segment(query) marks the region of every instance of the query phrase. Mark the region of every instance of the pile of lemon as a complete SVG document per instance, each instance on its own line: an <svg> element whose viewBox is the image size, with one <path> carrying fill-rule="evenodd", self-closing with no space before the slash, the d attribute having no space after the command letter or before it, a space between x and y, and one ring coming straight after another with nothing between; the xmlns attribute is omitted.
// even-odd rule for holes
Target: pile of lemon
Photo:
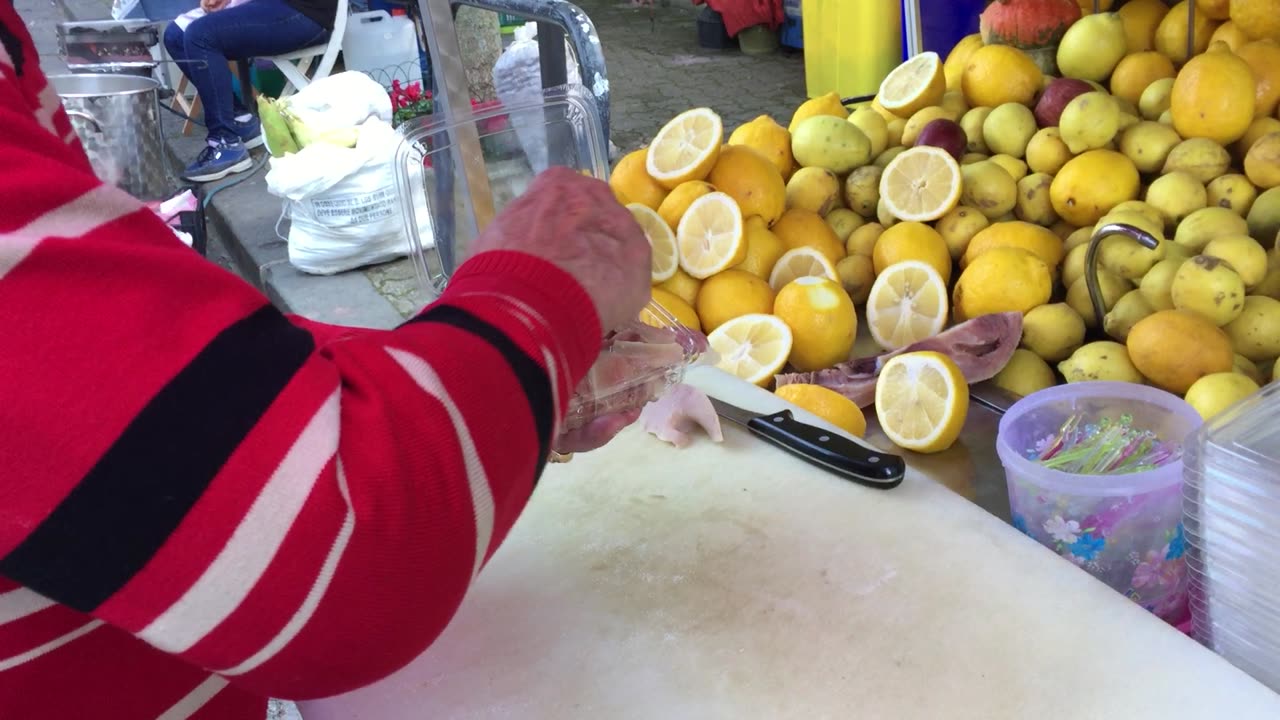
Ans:
<svg viewBox="0 0 1280 720"><path fill-rule="evenodd" d="M860 323L882 349L898 349L936 334L949 324L988 313L1018 311L1026 317L1022 346L995 382L1021 395L1064 381L1115 379L1150 382L1188 397L1207 416L1280 372L1280 248L1280 0L1198 0L1192 55L1187 57L1187 2L1168 7L1162 0L1129 0L1119 11L1088 15L1072 27L1059 50L1059 68L1094 87L1064 108L1058 126L1039 127L1033 108L1050 79L1020 50L966 37L945 60L925 52L892 71L873 102L849 112L834 93L804 102L784 126L765 114L729 132L710 108L688 110L664 126L648 147L622 158L609 180L617 196L636 214L654 246L654 298L684 322L706 330L724 369L764 386L783 368L812 372L848 359ZM904 446L940 450L964 419L963 379L947 358L914 353L881 377L876 409L887 435ZM1096 228L1109 222L1139 226L1162 241L1154 252L1117 237L1102 246L1099 275L1109 315L1097 328L1083 275L1085 249ZM915 143L926 126L942 118L959 124L966 147L957 159L943 147ZM797 405L825 408L825 417L851 413L818 387L783 389Z"/></svg>

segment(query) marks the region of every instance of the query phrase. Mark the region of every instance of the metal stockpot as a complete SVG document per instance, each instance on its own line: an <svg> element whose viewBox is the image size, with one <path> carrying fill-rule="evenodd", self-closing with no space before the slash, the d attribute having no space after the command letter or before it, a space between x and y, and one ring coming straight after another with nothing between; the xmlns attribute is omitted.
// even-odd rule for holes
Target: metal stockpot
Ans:
<svg viewBox="0 0 1280 720"><path fill-rule="evenodd" d="M98 177L145 201L165 199L172 195L175 184L162 137L158 91L161 85L153 78L128 75L104 74L53 75L49 80L59 97Z"/></svg>

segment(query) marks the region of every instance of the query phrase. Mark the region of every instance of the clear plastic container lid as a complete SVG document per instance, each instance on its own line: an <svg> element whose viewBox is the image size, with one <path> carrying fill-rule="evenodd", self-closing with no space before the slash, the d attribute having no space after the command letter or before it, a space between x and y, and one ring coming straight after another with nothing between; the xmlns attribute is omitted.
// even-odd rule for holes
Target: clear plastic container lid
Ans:
<svg viewBox="0 0 1280 720"><path fill-rule="evenodd" d="M552 166L562 166L605 180L609 171L607 149L594 101L578 86L564 86L535 93L525 101L503 104L498 101L441 117L427 116L405 122L397 129L402 138L396 157L395 169L404 224L409 237L412 258L424 291L438 294L454 271L468 257L468 246L492 217L525 191L536 175Z"/></svg>

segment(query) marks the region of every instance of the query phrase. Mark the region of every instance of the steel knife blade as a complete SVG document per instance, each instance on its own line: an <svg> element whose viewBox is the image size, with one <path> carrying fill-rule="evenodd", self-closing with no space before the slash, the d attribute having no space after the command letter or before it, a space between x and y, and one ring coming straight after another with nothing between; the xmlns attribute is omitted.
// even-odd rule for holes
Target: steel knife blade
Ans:
<svg viewBox="0 0 1280 720"><path fill-rule="evenodd" d="M712 405L721 417L744 427L758 437L813 464L854 482L877 489L890 489L899 485L905 476L905 463L902 457L868 448L841 435L797 420L789 409L770 414L755 413L712 397Z"/></svg>

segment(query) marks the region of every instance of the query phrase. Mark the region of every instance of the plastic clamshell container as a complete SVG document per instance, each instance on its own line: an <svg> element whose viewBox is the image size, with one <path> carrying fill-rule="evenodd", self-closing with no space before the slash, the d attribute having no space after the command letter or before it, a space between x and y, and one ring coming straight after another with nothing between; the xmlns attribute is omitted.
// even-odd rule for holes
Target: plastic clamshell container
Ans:
<svg viewBox="0 0 1280 720"><path fill-rule="evenodd" d="M418 281L427 297L440 292L458 266L466 259L468 246L480 231L462 169L463 159L455 139L460 128L470 124L478 134L482 161L495 214L524 192L537 174L553 166L563 166L604 180L608 173L607 153L594 101L576 86L547 89L530 102L492 105L441 118L427 117L407 122L398 129L402 139L394 162L402 210ZM601 415L639 408L682 380L685 369L701 357L706 343L657 304L651 302L644 312L650 323L671 328L670 339L679 348L640 348L617 337L606 339L599 361L573 395L564 428L576 428Z"/></svg>
<svg viewBox="0 0 1280 720"><path fill-rule="evenodd" d="M536 175L552 166L563 166L605 180L609 171L607 149L594 101L578 86L563 86L546 90L527 102L491 105L442 117L427 116L406 122L397 129L402 138L395 161L396 178L413 261L425 293L438 293L467 256L470 243L480 231L463 169L462 148L455 142L460 128L472 125L479 136L481 157L465 159L482 163L495 214L525 191Z"/></svg>
<svg viewBox="0 0 1280 720"><path fill-rule="evenodd" d="M1189 440L1184 461L1184 507L1188 537L1188 562L1194 638L1274 690L1280 691L1280 611L1275 602L1280 583L1280 383L1273 383L1211 419Z"/></svg>
<svg viewBox="0 0 1280 720"><path fill-rule="evenodd" d="M997 436L997 452L1005 469L1014 526L1171 623L1185 619L1187 582L1184 551L1186 541L1182 524L1182 464L1179 460L1149 471L1122 474L1092 475L1068 473L1048 468L1028 458L1026 454L1046 439L1054 436L1071 415L1080 414L1088 423L1131 415L1135 426L1155 432L1162 441L1181 442L1202 424L1199 415L1181 398L1153 387L1121 382L1084 382L1049 388L1018 400L1001 419Z"/></svg>

